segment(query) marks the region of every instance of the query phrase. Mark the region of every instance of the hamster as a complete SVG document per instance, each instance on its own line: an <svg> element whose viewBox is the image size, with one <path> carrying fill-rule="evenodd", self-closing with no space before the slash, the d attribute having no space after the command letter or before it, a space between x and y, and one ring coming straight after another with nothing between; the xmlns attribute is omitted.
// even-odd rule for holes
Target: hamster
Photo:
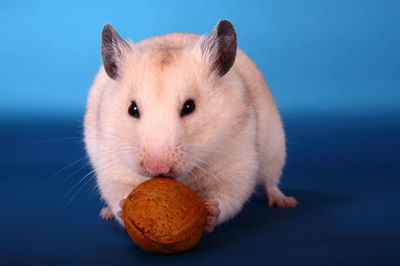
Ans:
<svg viewBox="0 0 400 266"><path fill-rule="evenodd" d="M205 36L186 33L174 33L153 37L137 43L125 41L110 24L105 25L102 34L102 65L89 92L84 123L84 142L91 164L95 170L98 188L106 206L99 214L104 218L114 218L122 224L120 215L121 203L135 186L148 179L161 176L175 179L190 187L203 199L208 211L206 231L210 232L218 225L234 217L253 193L257 184L262 184L270 206L285 208L296 206L297 202L293 197L285 196L278 187L286 156L285 137L279 112L262 74L251 59L237 47L237 35L233 26L228 20L220 20L210 34Z"/></svg>

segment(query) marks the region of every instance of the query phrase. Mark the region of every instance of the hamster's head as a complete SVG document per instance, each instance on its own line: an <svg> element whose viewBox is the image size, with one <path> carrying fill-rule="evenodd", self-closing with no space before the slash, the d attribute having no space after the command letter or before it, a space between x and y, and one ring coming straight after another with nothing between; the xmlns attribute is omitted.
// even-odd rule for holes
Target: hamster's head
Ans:
<svg viewBox="0 0 400 266"><path fill-rule="evenodd" d="M216 26L210 35L204 36L181 34L164 35L138 43L129 43L122 39L109 24L103 28L102 53L104 69L110 79L103 93L98 112L98 126L106 151L115 153L121 161L139 175L147 177L166 176L182 179L194 173L201 174L202 169L212 167L213 162L228 152L237 134L245 124L249 103L244 100L245 89L240 78L233 67L237 50L236 33L230 21L222 20Z"/></svg>

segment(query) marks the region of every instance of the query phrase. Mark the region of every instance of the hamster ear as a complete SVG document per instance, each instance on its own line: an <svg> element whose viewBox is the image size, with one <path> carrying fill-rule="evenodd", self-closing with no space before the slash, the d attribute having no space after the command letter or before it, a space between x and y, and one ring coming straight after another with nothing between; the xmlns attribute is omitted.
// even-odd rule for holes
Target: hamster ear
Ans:
<svg viewBox="0 0 400 266"><path fill-rule="evenodd" d="M209 63L212 71L216 71L219 76L225 75L231 68L234 63L236 55L237 49L237 38L235 30L232 24L227 20L220 20L216 25L213 30L211 34L201 41L201 50L203 55Z"/></svg>
<svg viewBox="0 0 400 266"><path fill-rule="evenodd" d="M103 63L105 70L109 77L115 80L119 78L121 66L125 58L125 54L130 50L130 46L126 41L122 39L118 33L110 24L106 24L103 28L102 35L102 55Z"/></svg>

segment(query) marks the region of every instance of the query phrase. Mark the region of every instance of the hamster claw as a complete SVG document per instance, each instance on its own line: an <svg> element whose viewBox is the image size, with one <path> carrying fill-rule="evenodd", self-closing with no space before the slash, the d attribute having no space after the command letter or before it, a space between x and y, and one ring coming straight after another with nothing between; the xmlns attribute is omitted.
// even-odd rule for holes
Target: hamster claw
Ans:
<svg viewBox="0 0 400 266"><path fill-rule="evenodd" d="M122 209L125 202L125 199L124 199L120 201L119 206L121 209L116 213L117 217L115 217L110 207L103 207L100 212L100 214L99 214L102 219L108 220L118 218L120 218L122 221L123 216ZM116 219L118 220L120 219Z"/></svg>
<svg viewBox="0 0 400 266"><path fill-rule="evenodd" d="M218 206L218 201L214 200L208 200L204 202L204 204L208 212L207 223L205 229L205 231L209 233L213 231L218 221L219 216L220 214L220 210Z"/></svg>
<svg viewBox="0 0 400 266"><path fill-rule="evenodd" d="M122 210L123 207L126 199L124 199L120 201L119 205Z"/></svg>
<svg viewBox="0 0 400 266"><path fill-rule="evenodd" d="M283 194L281 190L280 189L276 187L272 187L272 188L267 189L268 203L269 207L288 208L292 208L296 207L298 203L296 199L293 197L289 197Z"/></svg>
<svg viewBox="0 0 400 266"><path fill-rule="evenodd" d="M113 219L115 218L110 208L108 207L103 207L100 211L99 215L100 215L101 218L106 220Z"/></svg>
<svg viewBox="0 0 400 266"><path fill-rule="evenodd" d="M122 211L124 204L126 200L127 199L122 199L119 203L119 207L122 209L118 211L117 214L119 218L123 219L123 211Z"/></svg>

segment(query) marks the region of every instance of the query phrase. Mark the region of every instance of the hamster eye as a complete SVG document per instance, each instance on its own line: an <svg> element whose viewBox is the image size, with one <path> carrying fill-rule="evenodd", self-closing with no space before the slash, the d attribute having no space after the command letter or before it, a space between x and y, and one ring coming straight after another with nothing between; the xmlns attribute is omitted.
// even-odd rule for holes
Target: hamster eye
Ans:
<svg viewBox="0 0 400 266"><path fill-rule="evenodd" d="M190 99L188 99L188 101L187 99L183 105L180 115L181 117L191 114L195 109L195 104L194 100Z"/></svg>
<svg viewBox="0 0 400 266"><path fill-rule="evenodd" d="M135 101L132 101L130 106L129 107L128 111L129 115L133 117L138 118L140 117L140 113L136 103Z"/></svg>

